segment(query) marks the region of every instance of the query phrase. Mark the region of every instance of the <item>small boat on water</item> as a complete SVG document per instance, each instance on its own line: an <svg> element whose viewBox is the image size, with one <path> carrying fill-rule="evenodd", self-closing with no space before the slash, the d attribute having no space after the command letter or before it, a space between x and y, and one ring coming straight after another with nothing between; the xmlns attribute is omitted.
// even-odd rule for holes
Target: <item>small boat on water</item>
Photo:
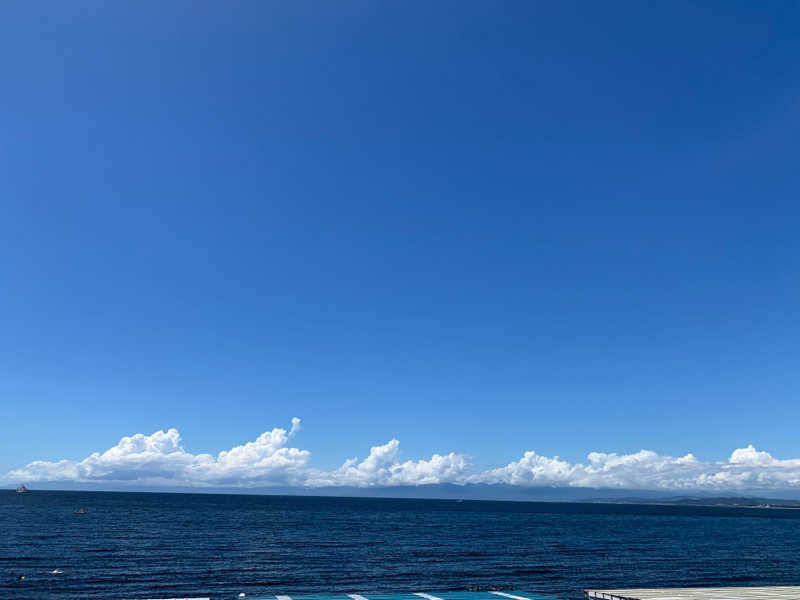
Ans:
<svg viewBox="0 0 800 600"><path fill-rule="evenodd" d="M79 508L74 510L74 514L85 514L86 512L87 511L83 508Z"/></svg>
<svg viewBox="0 0 800 600"><path fill-rule="evenodd" d="M16 493L30 493L30 490L23 484L16 488Z"/></svg>

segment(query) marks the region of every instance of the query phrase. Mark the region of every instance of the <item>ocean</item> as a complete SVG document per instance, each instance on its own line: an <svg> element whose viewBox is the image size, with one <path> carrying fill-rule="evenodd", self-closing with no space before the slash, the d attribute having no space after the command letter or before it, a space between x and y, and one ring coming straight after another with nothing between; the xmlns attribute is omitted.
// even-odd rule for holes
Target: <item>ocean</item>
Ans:
<svg viewBox="0 0 800 600"><path fill-rule="evenodd" d="M0 599L157 598L204 596L219 599L261 595L342 592L350 593L463 590L475 586L493 586L545 593L565 600L582 598L582 588L800 584L800 510L611 504L596 504L226 495L34 491L24 495L0 491Z"/></svg>

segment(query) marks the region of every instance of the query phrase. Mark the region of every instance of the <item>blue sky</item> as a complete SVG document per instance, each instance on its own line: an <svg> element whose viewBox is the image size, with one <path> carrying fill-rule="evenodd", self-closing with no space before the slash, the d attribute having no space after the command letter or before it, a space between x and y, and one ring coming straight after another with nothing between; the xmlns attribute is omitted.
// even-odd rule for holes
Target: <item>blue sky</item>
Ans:
<svg viewBox="0 0 800 600"><path fill-rule="evenodd" d="M590 452L629 454L642 450L719 462L749 444L780 458L798 457L798 282L800 5L774 2L642 3L424 2L175 2L6 3L0 26L2 94L0 161L0 473L37 461L78 460L116 445L121 437L177 428L187 451L216 454L303 419L290 444L309 452L314 469L330 470L396 437L399 459L428 459L433 453L467 455L475 472L500 468L529 451L578 463Z"/></svg>

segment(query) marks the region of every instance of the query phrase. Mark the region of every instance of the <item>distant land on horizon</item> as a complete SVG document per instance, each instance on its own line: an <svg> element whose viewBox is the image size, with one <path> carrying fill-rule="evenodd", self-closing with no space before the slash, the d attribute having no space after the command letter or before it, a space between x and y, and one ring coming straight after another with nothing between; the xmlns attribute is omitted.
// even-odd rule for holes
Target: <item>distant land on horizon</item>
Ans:
<svg viewBox="0 0 800 600"><path fill-rule="evenodd" d="M716 495L699 491L690 494L656 490L607 489L600 488L524 487L501 484L433 484L414 486L368 487L334 486L330 487L308 488L281 486L257 488L196 488L172 486L127 486L116 483L101 488L94 484L71 484L65 488L64 484L51 483L34 486L31 491L92 491L162 493L310 496L448 500L557 502L615 503L620 504L654 504L700 506L758 507L781 508L800 508L800 498L778 497L771 495L772 490L755 493Z"/></svg>

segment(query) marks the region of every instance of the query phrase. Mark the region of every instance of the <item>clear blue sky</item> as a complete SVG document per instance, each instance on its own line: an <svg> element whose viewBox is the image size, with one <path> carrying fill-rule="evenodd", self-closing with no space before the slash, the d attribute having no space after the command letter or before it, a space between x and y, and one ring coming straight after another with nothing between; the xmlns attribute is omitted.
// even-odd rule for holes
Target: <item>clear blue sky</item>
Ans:
<svg viewBox="0 0 800 600"><path fill-rule="evenodd" d="M780 456L798 456L800 212L800 4L788 2L459 2L5 2L0 24L0 472L37 459L79 459L115 444L123 435L177 427L193 452L218 452L302 417L302 443L322 469L397 437L408 458L453 451L472 455L479 468L504 464L528 449L581 461L588 451L654 451L717 460L749 442Z"/></svg>

